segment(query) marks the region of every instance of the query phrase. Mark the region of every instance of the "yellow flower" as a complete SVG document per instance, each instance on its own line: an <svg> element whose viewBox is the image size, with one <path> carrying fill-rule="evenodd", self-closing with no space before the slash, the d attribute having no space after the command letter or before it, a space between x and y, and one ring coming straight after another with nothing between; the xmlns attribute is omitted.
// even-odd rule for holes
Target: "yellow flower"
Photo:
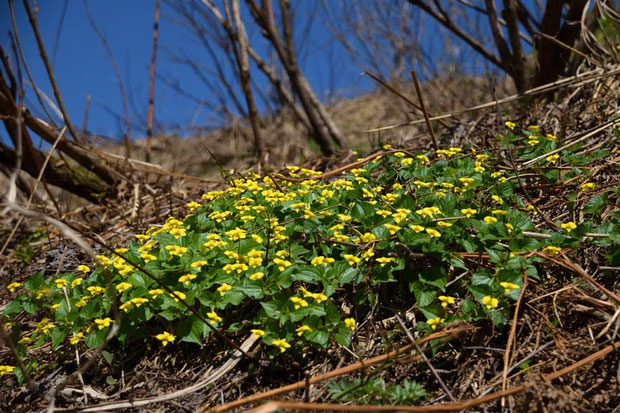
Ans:
<svg viewBox="0 0 620 413"><path fill-rule="evenodd" d="M60 308L61 304L62 303L56 303L58 304L54 304L50 306L51 309L56 310ZM77 307L77 304L76 305ZM6 325L5 326L6 328Z"/></svg>
<svg viewBox="0 0 620 413"><path fill-rule="evenodd" d="M470 185L470 184L474 182L474 180L473 178L463 177L464 178L459 178L459 182L460 180L464 185L464 187L466 187Z"/></svg>
<svg viewBox="0 0 620 413"><path fill-rule="evenodd" d="M468 218L472 216L472 215L477 213L477 210L469 208L465 208L467 209L462 209L461 212Z"/></svg>
<svg viewBox="0 0 620 413"><path fill-rule="evenodd" d="M198 277L194 274L187 274L178 278L178 281L182 283L186 286L189 286L192 280Z"/></svg>
<svg viewBox="0 0 620 413"><path fill-rule="evenodd" d="M105 292L105 288L98 286L90 286L92 287L88 287L87 290L91 295L96 295L101 294Z"/></svg>
<svg viewBox="0 0 620 413"><path fill-rule="evenodd" d="M405 166L411 165L413 163L413 159L408 157L401 160L401 164Z"/></svg>
<svg viewBox="0 0 620 413"><path fill-rule="evenodd" d="M291 262L289 261L278 258L276 258L272 261L279 267L277 268L281 271L284 271L287 267L291 266Z"/></svg>
<svg viewBox="0 0 620 413"><path fill-rule="evenodd" d="M528 130L532 131L536 133L540 132L539 131L539 127L536 125L530 125L529 127L528 125Z"/></svg>
<svg viewBox="0 0 620 413"><path fill-rule="evenodd" d="M378 210L377 209L376 214L380 215L384 218L392 214L392 212L387 210Z"/></svg>
<svg viewBox="0 0 620 413"><path fill-rule="evenodd" d="M561 250L560 248L553 246L548 246L544 248L543 248L542 252L554 255L558 255Z"/></svg>
<svg viewBox="0 0 620 413"><path fill-rule="evenodd" d="M168 332L164 331L165 332L156 335L155 337L163 343L161 344L165 347L168 343L174 342L176 338L175 336Z"/></svg>
<svg viewBox="0 0 620 413"><path fill-rule="evenodd" d="M97 325L99 330L103 330L102 329L107 327L112 323L114 322L111 318L107 317L103 319L95 319L94 321L96 325Z"/></svg>
<svg viewBox="0 0 620 413"><path fill-rule="evenodd" d="M591 182L587 183L585 183L581 185L580 184L580 189L585 192L586 191L592 190L596 188L596 184Z"/></svg>
<svg viewBox="0 0 620 413"><path fill-rule="evenodd" d="M173 293L171 293L171 296L175 302L177 302L180 300L178 299L185 300L186 296L184 293L177 291L173 291Z"/></svg>
<svg viewBox="0 0 620 413"><path fill-rule="evenodd" d="M78 278L74 279L71 283L71 287L75 287L80 285L83 280L82 278Z"/></svg>
<svg viewBox="0 0 620 413"><path fill-rule="evenodd" d="M243 230L239 228L235 228L235 229L225 232L226 235L233 241L235 241L246 238L246 232Z"/></svg>
<svg viewBox="0 0 620 413"><path fill-rule="evenodd" d="M224 296L228 290L229 291L232 290L233 287L230 285L226 283L225 283L218 287L217 290L220 294L220 296Z"/></svg>
<svg viewBox="0 0 620 413"><path fill-rule="evenodd" d="M441 237L441 233L439 231L432 229L427 228L426 231L429 235L431 238L440 237Z"/></svg>
<svg viewBox="0 0 620 413"><path fill-rule="evenodd" d="M350 329L351 330L355 330L356 326L356 322L354 318L346 318L344 321L345 327Z"/></svg>
<svg viewBox="0 0 620 413"><path fill-rule="evenodd" d="M418 225L410 225L410 228L416 232L418 233L423 231L426 229L422 226Z"/></svg>
<svg viewBox="0 0 620 413"><path fill-rule="evenodd" d="M69 341L71 345L76 345L84 336L85 335L81 332L77 332L73 337L69 338Z"/></svg>
<svg viewBox="0 0 620 413"><path fill-rule="evenodd" d="M138 234L134 237L140 241L145 241L151 238L150 237L149 235L142 234Z"/></svg>
<svg viewBox="0 0 620 413"><path fill-rule="evenodd" d="M187 252L187 248L185 247L178 246L174 245L169 245L164 248L169 252L169 253L171 257L176 256L174 255L181 257Z"/></svg>
<svg viewBox="0 0 620 413"><path fill-rule="evenodd" d="M53 282L55 282L57 288L59 288L59 289L67 286L69 283L67 280L63 279L57 279Z"/></svg>
<svg viewBox="0 0 620 413"><path fill-rule="evenodd" d="M79 301L75 303L75 307L80 308L86 306L91 297L87 296L83 296Z"/></svg>
<svg viewBox="0 0 620 413"><path fill-rule="evenodd" d="M388 144L385 144L381 147L385 150L390 150L388 149L392 148L392 145Z"/></svg>
<svg viewBox="0 0 620 413"><path fill-rule="evenodd" d="M251 333L253 334L258 338L259 338L265 335L265 331L260 329L250 329Z"/></svg>
<svg viewBox="0 0 620 413"><path fill-rule="evenodd" d="M43 287L35 291L37 295L36 294L36 299L40 299L44 297L50 290L50 288L48 287Z"/></svg>
<svg viewBox="0 0 620 413"><path fill-rule="evenodd" d="M448 228L452 226L454 224L444 221L441 221L437 222L437 225L443 228Z"/></svg>
<svg viewBox="0 0 620 413"><path fill-rule="evenodd" d="M315 299L316 303L320 303L327 300L327 296L321 293L310 293L310 296Z"/></svg>
<svg viewBox="0 0 620 413"><path fill-rule="evenodd" d="M201 207L202 206L201 204L194 201L193 201L189 203L188 202L187 207L192 211L196 209Z"/></svg>
<svg viewBox="0 0 620 413"><path fill-rule="evenodd" d="M343 257L344 258L347 260L349 265L353 265L359 263L360 260L361 259L351 254L344 254Z"/></svg>
<svg viewBox="0 0 620 413"><path fill-rule="evenodd" d="M578 226L573 222L568 222L560 225L561 227L562 228L569 232L576 228Z"/></svg>
<svg viewBox="0 0 620 413"><path fill-rule="evenodd" d="M453 297L440 295L438 298L441 302L442 307L446 307L451 304L455 304L455 298Z"/></svg>
<svg viewBox="0 0 620 413"><path fill-rule="evenodd" d="M223 319L214 312L209 312L206 314L212 324L217 323L215 322L219 323L223 321Z"/></svg>
<svg viewBox="0 0 620 413"><path fill-rule="evenodd" d="M499 209L497 210L491 210L492 214L497 215L506 215L508 211Z"/></svg>
<svg viewBox="0 0 620 413"><path fill-rule="evenodd" d="M490 225L497 222L498 221L497 218L490 216L488 216L483 219L486 224Z"/></svg>
<svg viewBox="0 0 620 413"><path fill-rule="evenodd" d="M205 260L198 260L200 261L196 261L191 264L191 268L195 268L199 270L205 265L207 264L207 261Z"/></svg>
<svg viewBox="0 0 620 413"><path fill-rule="evenodd" d="M154 299L158 298L157 297L165 292L163 289L151 289L153 290L149 290L148 292L151 296Z"/></svg>
<svg viewBox="0 0 620 413"><path fill-rule="evenodd" d="M282 353L286 351L286 349L290 348L291 347L290 344L287 343L285 339L276 339L272 341L272 345L273 345L279 348Z"/></svg>
<svg viewBox="0 0 620 413"><path fill-rule="evenodd" d="M402 228L400 227L395 225L389 224L384 224L384 225L389 231L391 235L393 235Z"/></svg>
<svg viewBox="0 0 620 413"><path fill-rule="evenodd" d="M302 336L305 332L312 332L313 330L312 328L306 325L302 325L302 326L296 329L297 334L298 336Z"/></svg>
<svg viewBox="0 0 620 413"><path fill-rule="evenodd" d="M482 300L483 306L484 304L487 308L488 309L496 308L498 305L498 299L490 296L484 296Z"/></svg>
<svg viewBox="0 0 620 413"><path fill-rule="evenodd" d="M14 291L24 285L22 284L24 283L16 282L12 282L14 283L10 283L7 287L7 289L10 293L14 293Z"/></svg>
<svg viewBox="0 0 620 413"><path fill-rule="evenodd" d="M501 285L503 289L504 287L505 293L508 293L513 290L519 289L520 287L516 284L511 283L507 282L500 282L500 287Z"/></svg>
<svg viewBox="0 0 620 413"><path fill-rule="evenodd" d="M0 376L12 373L15 369L15 366L1 365L0 368Z"/></svg>
<svg viewBox="0 0 620 413"><path fill-rule="evenodd" d="M395 262L397 260L393 257L380 257L375 260L380 263L381 267L385 266L386 264L391 262Z"/></svg>
<svg viewBox="0 0 620 413"><path fill-rule="evenodd" d="M296 310L301 307L306 307L308 306L308 302L298 297L290 297L290 302L291 300L294 304L294 306L295 310Z"/></svg>
<svg viewBox="0 0 620 413"><path fill-rule="evenodd" d="M555 155L551 155L546 157L545 159L550 163L555 164L557 160L558 160L560 156L556 154Z"/></svg>
<svg viewBox="0 0 620 413"><path fill-rule="evenodd" d="M91 270L88 266L84 265L79 265L78 267L78 271L80 271L84 273L87 273L91 271Z"/></svg>
<svg viewBox="0 0 620 413"><path fill-rule="evenodd" d="M119 293L121 293L130 288L134 286L131 283L127 282L122 282L118 284L117 283L116 288Z"/></svg>
<svg viewBox="0 0 620 413"><path fill-rule="evenodd" d="M363 252L361 256L363 258L367 261L375 255L373 248L369 248L369 249Z"/></svg>
<svg viewBox="0 0 620 413"><path fill-rule="evenodd" d="M429 163L430 161L428 157L424 155L417 155L416 158L420 160L421 163Z"/></svg>
<svg viewBox="0 0 620 413"><path fill-rule="evenodd" d="M311 265L316 266L322 265L326 265L325 262L326 257L322 256L317 256L311 260Z"/></svg>
<svg viewBox="0 0 620 413"><path fill-rule="evenodd" d="M557 139L557 137L553 135L549 134L548 135L547 133L546 138L552 141L556 141Z"/></svg>
<svg viewBox="0 0 620 413"><path fill-rule="evenodd" d="M426 322L430 327L431 325L432 330L434 330L446 320L437 316L436 318L430 319Z"/></svg>
<svg viewBox="0 0 620 413"><path fill-rule="evenodd" d="M506 121L505 124L509 129L513 130L516 126L516 124L512 122L508 121Z"/></svg>
<svg viewBox="0 0 620 413"><path fill-rule="evenodd" d="M512 224L508 223L506 223L506 229L507 227L509 233L513 231L514 230L514 226Z"/></svg>

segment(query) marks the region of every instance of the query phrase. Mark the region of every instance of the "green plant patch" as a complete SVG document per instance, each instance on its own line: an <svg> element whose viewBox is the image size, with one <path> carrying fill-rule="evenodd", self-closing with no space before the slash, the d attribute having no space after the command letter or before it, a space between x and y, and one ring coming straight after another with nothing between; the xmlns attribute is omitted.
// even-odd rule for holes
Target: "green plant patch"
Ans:
<svg viewBox="0 0 620 413"><path fill-rule="evenodd" d="M114 324L120 324L115 339L123 346L153 341L165 346L182 342L200 346L217 329L224 335L254 334L262 340L273 358L285 352L299 353L309 346L323 348L338 344L348 347L353 332L375 305L388 298L407 307L414 305L425 321L418 324L422 334L441 328L449 321L491 319L499 328L506 324L512 303L519 297L524 276L539 277L530 250L554 255L592 241L583 235L588 231L609 234L608 238L592 238L611 250L610 259L617 263L620 237L617 212L600 215L612 197L609 191L591 197L584 210L588 220L583 223L561 222L549 238L525 236L524 231L537 231L532 220L538 211L524 199L515 175L497 155L464 148L448 148L432 154L390 150L365 160L343 174L330 176L291 165L287 174L262 177L255 174L231 180L228 188L203 194L201 202L189 202L187 216L169 218L108 255L97 256L97 263L79 266L78 271L46 277L42 271L25 283L12 283L7 288L16 296L2 313L17 348L29 366L37 366L29 351L45 345L69 353L73 346L100 347ZM555 137L529 130L519 135L509 133L504 144L524 148L513 151L516 159L534 159L556 148ZM423 389L415 383L405 383L396 393L400 402L424 396ZM574 200L597 189L591 182L574 181ZM568 152L543 157L537 164L551 167L562 163ZM15 316L25 311L35 317L35 327L20 323ZM558 180L558 176L541 167L540 180ZM488 256L484 265L471 257Z"/></svg>

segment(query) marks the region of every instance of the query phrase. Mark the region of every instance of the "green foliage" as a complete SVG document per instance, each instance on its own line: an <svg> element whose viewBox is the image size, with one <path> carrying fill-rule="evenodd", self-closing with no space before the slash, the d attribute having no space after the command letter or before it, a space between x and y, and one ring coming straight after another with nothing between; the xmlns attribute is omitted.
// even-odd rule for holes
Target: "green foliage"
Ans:
<svg viewBox="0 0 620 413"><path fill-rule="evenodd" d="M232 180L230 188L203 194L204 203L192 202L187 205L191 213L180 219L169 217L163 225L155 226L109 256L99 256L95 270L81 265L78 271L45 278L42 271L25 283L11 283L8 290L18 293L2 314L10 320L23 310L40 319L35 328L24 328L16 321L12 331L21 354L49 343L55 349L67 349L68 344L93 348L102 344L112 324L121 321L116 338L122 345L156 339L164 346L181 341L200 345L216 327L225 334L254 333L268 346L273 357L284 352L299 352L308 346L324 348L336 343L348 346L357 321L348 314L363 316L383 297L389 296L410 308L413 303L426 321L418 323L421 333L429 333L451 321L489 318L499 327L506 324L511 305L519 296L524 276L538 278L534 257L524 258L533 249L556 255L563 248L580 248L587 232L608 233L610 238L594 238L598 246L610 247L609 261L618 263L619 213L601 215L613 192L602 192L590 198L584 211L588 219L581 223L560 223L562 229L547 239L527 237L523 232L536 230L532 220L537 210L524 202L514 175L495 154L450 147L432 154L389 151L340 176L317 180L317 172L290 166L288 175L262 178L255 174ZM527 129L522 136L511 133L501 139L507 144L526 148L514 151L520 159L534 159L556 148L556 138ZM568 151L540 159L540 179L554 182L559 176L548 172L565 159L574 160ZM597 187L591 182L575 181L572 204ZM404 398L420 393L413 382L400 389ZM486 253L489 265L481 266L469 258ZM418 268L414 254L423 254L429 267ZM464 271L468 273L453 284L448 283ZM113 306L118 309L119 319L115 320Z"/></svg>
<svg viewBox="0 0 620 413"><path fill-rule="evenodd" d="M382 379L372 376L362 378L357 378L352 381L345 379L328 383L328 391L330 396L334 401L345 402L353 401L359 404L371 404L402 405L410 405L414 402L427 396L423 386L415 381L410 381L406 379L399 385L394 385L387 387Z"/></svg>

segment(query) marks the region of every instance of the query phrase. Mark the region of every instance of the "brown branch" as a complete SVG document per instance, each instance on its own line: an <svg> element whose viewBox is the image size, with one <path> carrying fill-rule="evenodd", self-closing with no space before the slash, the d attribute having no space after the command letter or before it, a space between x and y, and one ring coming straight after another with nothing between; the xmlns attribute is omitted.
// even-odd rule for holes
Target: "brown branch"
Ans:
<svg viewBox="0 0 620 413"><path fill-rule="evenodd" d="M435 151L438 151L439 149L433 128L429 118L428 112L426 108L418 79L415 70L411 70L411 73L416 91L421 108L430 134Z"/></svg>
<svg viewBox="0 0 620 413"><path fill-rule="evenodd" d="M242 406L292 391L304 389L308 383L313 384L359 370L367 368L396 358L414 348L414 344L409 344L396 350L374 357L312 377L308 380L304 379L295 383L278 388L259 393L231 402L216 407L211 409L206 406L202 406L200 412L224 412ZM465 331L471 331L476 328L468 325L464 325L456 328L446 330L432 334L417 341L418 346L424 344L432 340L439 339L443 339L448 340ZM421 357L415 357L410 361L418 361Z"/></svg>
<svg viewBox="0 0 620 413"><path fill-rule="evenodd" d="M146 161L151 162L151 144L153 132L154 104L154 80L157 51L159 32L159 18L160 14L161 0L157 0L155 10L153 33L153 41L152 54L149 72L149 101L147 125Z"/></svg>
<svg viewBox="0 0 620 413"><path fill-rule="evenodd" d="M519 25L517 13L517 0L504 0L505 16L508 32L508 37L512 50L512 60L513 72L512 76L515 81L518 90L521 91L528 89L529 83L528 74L526 68L526 59L519 34Z"/></svg>
<svg viewBox="0 0 620 413"><path fill-rule="evenodd" d="M46 69L55 97L63 116L63 119L68 128L70 133L76 142L82 142L82 139L75 129L70 119L56 81L55 76L48 57L45 48L36 20L29 5L28 0L23 0L23 3L28 16L29 21L36 39L40 55ZM8 0L11 2L14 0Z"/></svg>
<svg viewBox="0 0 620 413"><path fill-rule="evenodd" d="M502 70L506 70L507 68L502 60L498 59L494 54L481 43L465 32L450 19L442 15L434 9L424 0L408 0L411 4L420 8L423 10L438 22L460 38L476 51L493 64Z"/></svg>

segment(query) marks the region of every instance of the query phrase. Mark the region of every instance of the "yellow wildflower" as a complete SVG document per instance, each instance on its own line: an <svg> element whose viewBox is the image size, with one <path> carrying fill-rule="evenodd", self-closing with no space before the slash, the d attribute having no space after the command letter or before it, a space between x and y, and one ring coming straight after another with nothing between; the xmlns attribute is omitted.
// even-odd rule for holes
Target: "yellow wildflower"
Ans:
<svg viewBox="0 0 620 413"><path fill-rule="evenodd" d="M573 222L572 221L570 222L564 223L559 226L569 232L575 229L578 226Z"/></svg>
<svg viewBox="0 0 620 413"><path fill-rule="evenodd" d="M279 267L277 268L281 271L284 271L287 267L291 266L291 262L289 261L278 258L276 258L272 261Z"/></svg>
<svg viewBox="0 0 620 413"><path fill-rule="evenodd" d="M258 338L259 338L265 335L265 331L260 329L250 329L251 333L253 334Z"/></svg>
<svg viewBox="0 0 620 413"><path fill-rule="evenodd" d="M148 292L151 296L154 299L158 298L157 297L165 292L163 289L151 289L153 290L149 290Z"/></svg>
<svg viewBox="0 0 620 413"><path fill-rule="evenodd" d="M207 264L207 261L205 260L198 260L200 261L196 261L191 264L191 268L195 268L199 270L205 265Z"/></svg>
<svg viewBox="0 0 620 413"><path fill-rule="evenodd" d="M361 259L351 254L344 254L343 257L344 258L347 260L349 265L353 265L359 263L360 260Z"/></svg>
<svg viewBox="0 0 620 413"><path fill-rule="evenodd" d="M560 253L561 249L557 247L553 246L547 246L541 250L545 253L551 254L553 255L557 255Z"/></svg>
<svg viewBox="0 0 620 413"><path fill-rule="evenodd" d="M509 129L513 130L516 126L516 124L512 122L508 121L506 121L505 124Z"/></svg>
<svg viewBox="0 0 620 413"><path fill-rule="evenodd" d="M67 280L63 279L57 279L53 282L55 282L57 288L59 288L59 289L67 286L69 283Z"/></svg>
<svg viewBox="0 0 620 413"><path fill-rule="evenodd" d="M585 192L586 191L592 190L596 188L596 184L591 182L587 183L585 183L581 185L580 184L580 189Z"/></svg>
<svg viewBox="0 0 620 413"><path fill-rule="evenodd" d="M168 332L164 331L165 332L156 335L155 337L163 343L161 344L165 347L168 343L174 342L176 338L175 336Z"/></svg>
<svg viewBox="0 0 620 413"><path fill-rule="evenodd" d="M431 238L440 237L441 237L441 233L439 231L432 229L427 228L426 231L429 235Z"/></svg>
<svg viewBox="0 0 620 413"><path fill-rule="evenodd" d="M180 300L178 299L185 300L186 296L184 293L178 291L174 291L170 294L174 301L177 302Z"/></svg>
<svg viewBox="0 0 620 413"><path fill-rule="evenodd" d="M296 310L301 307L306 307L308 306L308 302L298 297L290 297L290 302L291 300L294 304L294 306L295 310Z"/></svg>
<svg viewBox="0 0 620 413"><path fill-rule="evenodd" d="M497 222L498 221L497 218L490 216L488 216L483 219L486 224L490 225Z"/></svg>
<svg viewBox="0 0 620 413"><path fill-rule="evenodd" d="M0 368L0 376L8 374L13 373L16 367L15 366L1 365Z"/></svg>
<svg viewBox="0 0 620 413"><path fill-rule="evenodd" d="M69 338L69 341L71 345L75 345L84 337L84 333L80 332L77 332L73 337Z"/></svg>
<svg viewBox="0 0 620 413"><path fill-rule="evenodd" d="M122 282L116 285L116 290L120 293L121 293L130 288L134 286L131 283L127 282Z"/></svg>
<svg viewBox="0 0 620 413"><path fill-rule="evenodd" d="M23 283L17 282L13 282L7 285L7 289L10 293L14 293L16 289L21 288L19 287L23 286Z"/></svg>
<svg viewBox="0 0 620 413"><path fill-rule="evenodd" d="M228 290L229 291L232 290L233 287L230 285L226 283L225 283L218 287L217 290L220 294L220 296L224 296Z"/></svg>
<svg viewBox="0 0 620 413"><path fill-rule="evenodd" d="M200 203L193 201L189 203L186 206L192 211L196 209L201 207L202 205Z"/></svg>
<svg viewBox="0 0 620 413"><path fill-rule="evenodd" d="M509 293L510 291L515 290L520 288L517 284L506 282L500 282L500 286L505 289L505 293Z"/></svg>
<svg viewBox="0 0 620 413"><path fill-rule="evenodd" d="M438 298L441 302L442 307L447 307L448 305L455 304L455 298L453 297L440 295Z"/></svg>
<svg viewBox="0 0 620 413"><path fill-rule="evenodd" d="M103 319L95 319L94 321L100 331L101 330L107 327L112 323L114 322L111 318L107 317Z"/></svg>
<svg viewBox="0 0 620 413"><path fill-rule="evenodd" d="M214 312L212 311L213 312L209 312L206 314L212 325L213 324L217 322L218 324L224 320Z"/></svg>
<svg viewBox="0 0 620 413"><path fill-rule="evenodd" d="M400 227L395 225L389 224L384 224L384 225L389 231L391 235L393 235L402 228Z"/></svg>
<svg viewBox="0 0 620 413"><path fill-rule="evenodd" d="M423 231L426 229L422 226L418 225L410 225L410 228L416 232L418 233Z"/></svg>
<svg viewBox="0 0 620 413"><path fill-rule="evenodd" d="M249 276L250 280L251 280L255 281L260 279L264 277L264 273L262 272L257 272Z"/></svg>
<svg viewBox="0 0 620 413"><path fill-rule="evenodd" d="M436 318L430 319L426 322L430 327L431 325L431 329L434 330L446 320L437 316Z"/></svg>
<svg viewBox="0 0 620 413"><path fill-rule="evenodd" d="M91 270L88 266L84 265L79 265L78 267L78 271L80 271L84 273L87 273L91 271Z"/></svg>
<svg viewBox="0 0 620 413"><path fill-rule="evenodd" d="M556 154L548 156L544 159L550 163L555 164L557 160L558 160L560 156Z"/></svg>
<svg viewBox="0 0 620 413"><path fill-rule="evenodd" d="M345 326L351 330L355 330L356 326L356 322L354 318L346 318L344 321Z"/></svg>
<svg viewBox="0 0 620 413"><path fill-rule="evenodd" d="M469 208L466 208L461 210L461 212L468 218L472 216L472 215L477 213L477 210Z"/></svg>
<svg viewBox="0 0 620 413"><path fill-rule="evenodd" d="M482 300L483 306L484 304L487 308L488 309L496 308L498 305L498 299L490 296L484 296Z"/></svg>
<svg viewBox="0 0 620 413"><path fill-rule="evenodd" d="M312 328L306 325L302 325L302 326L296 329L297 334L298 336L302 336L305 332L312 332L313 330Z"/></svg>
<svg viewBox="0 0 620 413"><path fill-rule="evenodd" d="M194 274L187 274L178 278L178 281L182 283L186 286L189 286L192 280L198 277Z"/></svg>
<svg viewBox="0 0 620 413"><path fill-rule="evenodd" d="M290 348L291 347L290 344L287 343L285 339L276 339L272 341L272 345L273 345L279 348L282 353L286 351L286 349Z"/></svg>

